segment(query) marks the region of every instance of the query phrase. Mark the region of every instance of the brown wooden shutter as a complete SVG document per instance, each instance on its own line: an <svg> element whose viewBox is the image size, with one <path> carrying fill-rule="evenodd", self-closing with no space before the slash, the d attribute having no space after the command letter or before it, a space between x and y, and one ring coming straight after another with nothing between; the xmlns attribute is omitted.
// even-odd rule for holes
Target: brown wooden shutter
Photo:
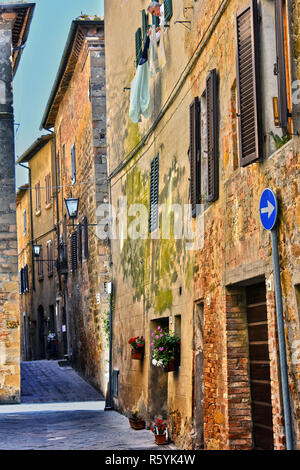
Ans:
<svg viewBox="0 0 300 470"><path fill-rule="evenodd" d="M79 263L82 263L82 224L80 223L77 229L78 234L77 232L78 249L78 259Z"/></svg>
<svg viewBox="0 0 300 470"><path fill-rule="evenodd" d="M283 16L284 0L275 0L275 20L276 42L276 48L277 58L275 66L275 70L277 75L278 91L278 102L279 124L281 128L288 129L288 114L289 116L287 97L286 63L285 54L285 46L284 29Z"/></svg>
<svg viewBox="0 0 300 470"><path fill-rule="evenodd" d="M158 228L159 218L159 210L158 206L159 200L159 153L151 160L150 181L150 192L149 215L149 233L153 232L154 230Z"/></svg>
<svg viewBox="0 0 300 470"><path fill-rule="evenodd" d="M262 156L262 134L261 111L261 97L259 87L260 80L259 53L259 30L257 0L251 0L251 3L236 15L236 50L237 56L236 60L237 70L238 117L239 121L240 159L241 166L245 166L261 158Z"/></svg>
<svg viewBox="0 0 300 470"><path fill-rule="evenodd" d="M218 143L217 120L217 77L216 68L209 73L209 74L206 80L206 90L207 112L207 201L212 202L218 199L219 174L218 161Z"/></svg>
<svg viewBox="0 0 300 470"><path fill-rule="evenodd" d="M190 150L189 148L190 156L190 194L192 209L192 216L195 217L196 215L196 205L201 202L201 157L200 153L201 149L200 121L200 100L196 96L190 106Z"/></svg>
<svg viewBox="0 0 300 470"><path fill-rule="evenodd" d="M71 272L75 272L76 271L78 266L77 249L77 230L70 235L70 258Z"/></svg>

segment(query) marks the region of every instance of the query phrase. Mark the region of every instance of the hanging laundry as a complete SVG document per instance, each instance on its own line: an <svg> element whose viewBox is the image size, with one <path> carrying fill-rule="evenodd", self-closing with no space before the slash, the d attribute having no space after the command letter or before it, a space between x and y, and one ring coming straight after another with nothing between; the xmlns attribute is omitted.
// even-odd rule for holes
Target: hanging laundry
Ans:
<svg viewBox="0 0 300 470"><path fill-rule="evenodd" d="M149 69L148 52L151 38L147 37L145 43L144 49L141 58L137 67L135 76L131 84L130 105L129 112L129 116L132 122L135 123L139 122L142 114L146 119L150 117L151 111L150 88L150 73Z"/></svg>
<svg viewBox="0 0 300 470"><path fill-rule="evenodd" d="M157 39L157 35L156 30L154 24L151 29L150 43L149 62L150 72L150 76L153 77L158 73L159 69L158 54Z"/></svg>

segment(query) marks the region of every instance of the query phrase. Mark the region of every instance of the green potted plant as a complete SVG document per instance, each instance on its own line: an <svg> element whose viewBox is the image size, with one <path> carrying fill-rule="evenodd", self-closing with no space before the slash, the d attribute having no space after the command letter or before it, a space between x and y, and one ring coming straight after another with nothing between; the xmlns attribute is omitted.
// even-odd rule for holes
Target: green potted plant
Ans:
<svg viewBox="0 0 300 470"><path fill-rule="evenodd" d="M145 422L139 414L139 409L134 409L131 411L131 415L129 418L130 427L136 430L144 429L145 427Z"/></svg>
<svg viewBox="0 0 300 470"><path fill-rule="evenodd" d="M132 347L131 354L132 359L139 360L143 359L145 345L145 341L143 337L138 337L140 336L131 338L130 339L128 342L131 346Z"/></svg>
<svg viewBox="0 0 300 470"><path fill-rule="evenodd" d="M159 418L157 418L155 422L150 428L150 430L154 433L155 439L155 443L158 445L163 445L167 443L168 439L168 434L167 425Z"/></svg>
<svg viewBox="0 0 300 470"><path fill-rule="evenodd" d="M175 371L176 369L176 355L177 355L180 343L180 338L175 334L171 334L168 329L162 329L159 325L156 330L152 333L151 354L152 364L157 367L162 367L166 372Z"/></svg>

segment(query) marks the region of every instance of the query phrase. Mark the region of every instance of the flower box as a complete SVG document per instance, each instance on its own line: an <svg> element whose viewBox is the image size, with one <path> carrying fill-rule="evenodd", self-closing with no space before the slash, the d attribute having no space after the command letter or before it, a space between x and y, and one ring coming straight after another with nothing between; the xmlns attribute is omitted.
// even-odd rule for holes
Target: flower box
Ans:
<svg viewBox="0 0 300 470"><path fill-rule="evenodd" d="M139 351L132 349L131 352L131 358L135 360L142 360L143 358L143 351Z"/></svg>
<svg viewBox="0 0 300 470"><path fill-rule="evenodd" d="M162 445L167 444L166 435L167 434L155 434L155 443L158 445Z"/></svg>
<svg viewBox="0 0 300 470"><path fill-rule="evenodd" d="M175 359L171 359L165 367L164 365L164 371L167 372L172 372L176 370L176 363Z"/></svg>
<svg viewBox="0 0 300 470"><path fill-rule="evenodd" d="M144 429L145 427L145 421L140 419L138 420L130 418L129 417L129 422L132 429L139 430Z"/></svg>

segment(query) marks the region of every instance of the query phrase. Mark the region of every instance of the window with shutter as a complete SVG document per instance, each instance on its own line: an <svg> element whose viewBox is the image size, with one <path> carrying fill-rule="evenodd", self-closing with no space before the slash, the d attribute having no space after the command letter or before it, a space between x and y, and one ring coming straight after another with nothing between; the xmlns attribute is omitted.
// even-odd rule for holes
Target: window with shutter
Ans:
<svg viewBox="0 0 300 470"><path fill-rule="evenodd" d="M135 34L135 38L136 54L136 67L137 67L140 61L141 56L142 52L142 32L141 28L138 28Z"/></svg>
<svg viewBox="0 0 300 470"><path fill-rule="evenodd" d="M60 173L60 154L58 151L57 156L57 163L56 161L57 170L56 168L57 174L57 182L58 188L57 186L57 191L60 192L60 178L61 180Z"/></svg>
<svg viewBox="0 0 300 470"><path fill-rule="evenodd" d="M164 11L165 21L168 22L170 21L173 15L173 7L172 0L164 0Z"/></svg>
<svg viewBox="0 0 300 470"><path fill-rule="evenodd" d="M40 182L39 182L35 184L36 200L36 212L38 215L41 210L41 204L40 187Z"/></svg>
<svg viewBox="0 0 300 470"><path fill-rule="evenodd" d="M23 232L24 236L26 235L27 231L27 216L26 209L24 209L23 214Z"/></svg>
<svg viewBox="0 0 300 470"><path fill-rule="evenodd" d="M218 139L217 116L217 77L216 68L209 73L209 74L206 80L206 92L207 114L207 201L212 202L218 199L219 185L218 151Z"/></svg>
<svg viewBox="0 0 300 470"><path fill-rule="evenodd" d="M23 267L19 272L19 293L22 294L24 293L23 278Z"/></svg>
<svg viewBox="0 0 300 470"><path fill-rule="evenodd" d="M45 184L46 190L45 188L46 197L45 202L46 206L50 206L51 204L51 175L49 174L45 176Z"/></svg>
<svg viewBox="0 0 300 470"><path fill-rule="evenodd" d="M47 244L47 251L48 269L48 275L49 277L53 275L53 264L54 266L53 259L53 255L54 257L53 250L53 243L52 241L48 241Z"/></svg>
<svg viewBox="0 0 300 470"><path fill-rule="evenodd" d="M83 220L83 224L84 242L84 258L87 259L88 259L89 255L89 248L88 231L88 222L86 217L84 217Z"/></svg>
<svg viewBox="0 0 300 470"><path fill-rule="evenodd" d="M81 265L82 261L82 226L80 223L77 229L77 233L78 247L78 260Z"/></svg>
<svg viewBox="0 0 300 470"><path fill-rule="evenodd" d="M43 248L41 245L40 250L40 252L38 264L38 276L39 280L43 280L44 276L43 269Z"/></svg>
<svg viewBox="0 0 300 470"><path fill-rule="evenodd" d="M154 25L156 28L159 27L160 23L160 18L158 16L154 15L152 15L152 26Z"/></svg>
<svg viewBox="0 0 300 470"><path fill-rule="evenodd" d="M75 144L73 144L71 150L71 170L72 184L75 184L76 180L76 155Z"/></svg>
<svg viewBox="0 0 300 470"><path fill-rule="evenodd" d="M238 115L239 123L240 161L242 167L262 158L262 134L261 111L261 98L259 86L260 81L259 58L259 34L257 0L251 0L251 3L236 15L236 44L237 58L236 62L237 68Z"/></svg>
<svg viewBox="0 0 300 470"><path fill-rule="evenodd" d="M154 231L158 226L158 220L159 210L158 206L159 196L159 154L157 154L155 158L151 161L150 180L150 195L149 218L149 232Z"/></svg>
<svg viewBox="0 0 300 470"><path fill-rule="evenodd" d="M286 63L285 52L285 37L284 30L283 11L285 4L285 0L275 0L275 21L276 43L276 52L277 58L275 66L275 70L277 75L278 93L278 103L279 125L281 127L284 129L288 129L288 119L289 115L287 95Z"/></svg>
<svg viewBox="0 0 300 470"><path fill-rule="evenodd" d="M28 265L25 265L24 270L24 292L29 292L29 276Z"/></svg>
<svg viewBox="0 0 300 470"><path fill-rule="evenodd" d="M77 251L78 251L77 244L77 230L70 235L70 258L71 256L70 262L71 268L71 272L75 272L76 271L78 266L78 262Z"/></svg>
<svg viewBox="0 0 300 470"><path fill-rule="evenodd" d="M196 205L201 202L201 143L200 120L201 107L199 98L196 96L190 106L190 147L189 151L190 155L190 194L192 209L192 216L195 217L196 215Z"/></svg>
<svg viewBox="0 0 300 470"><path fill-rule="evenodd" d="M142 23L143 37L143 41L144 43L147 36L147 33L149 20L149 16L144 9L143 11L142 9Z"/></svg>

